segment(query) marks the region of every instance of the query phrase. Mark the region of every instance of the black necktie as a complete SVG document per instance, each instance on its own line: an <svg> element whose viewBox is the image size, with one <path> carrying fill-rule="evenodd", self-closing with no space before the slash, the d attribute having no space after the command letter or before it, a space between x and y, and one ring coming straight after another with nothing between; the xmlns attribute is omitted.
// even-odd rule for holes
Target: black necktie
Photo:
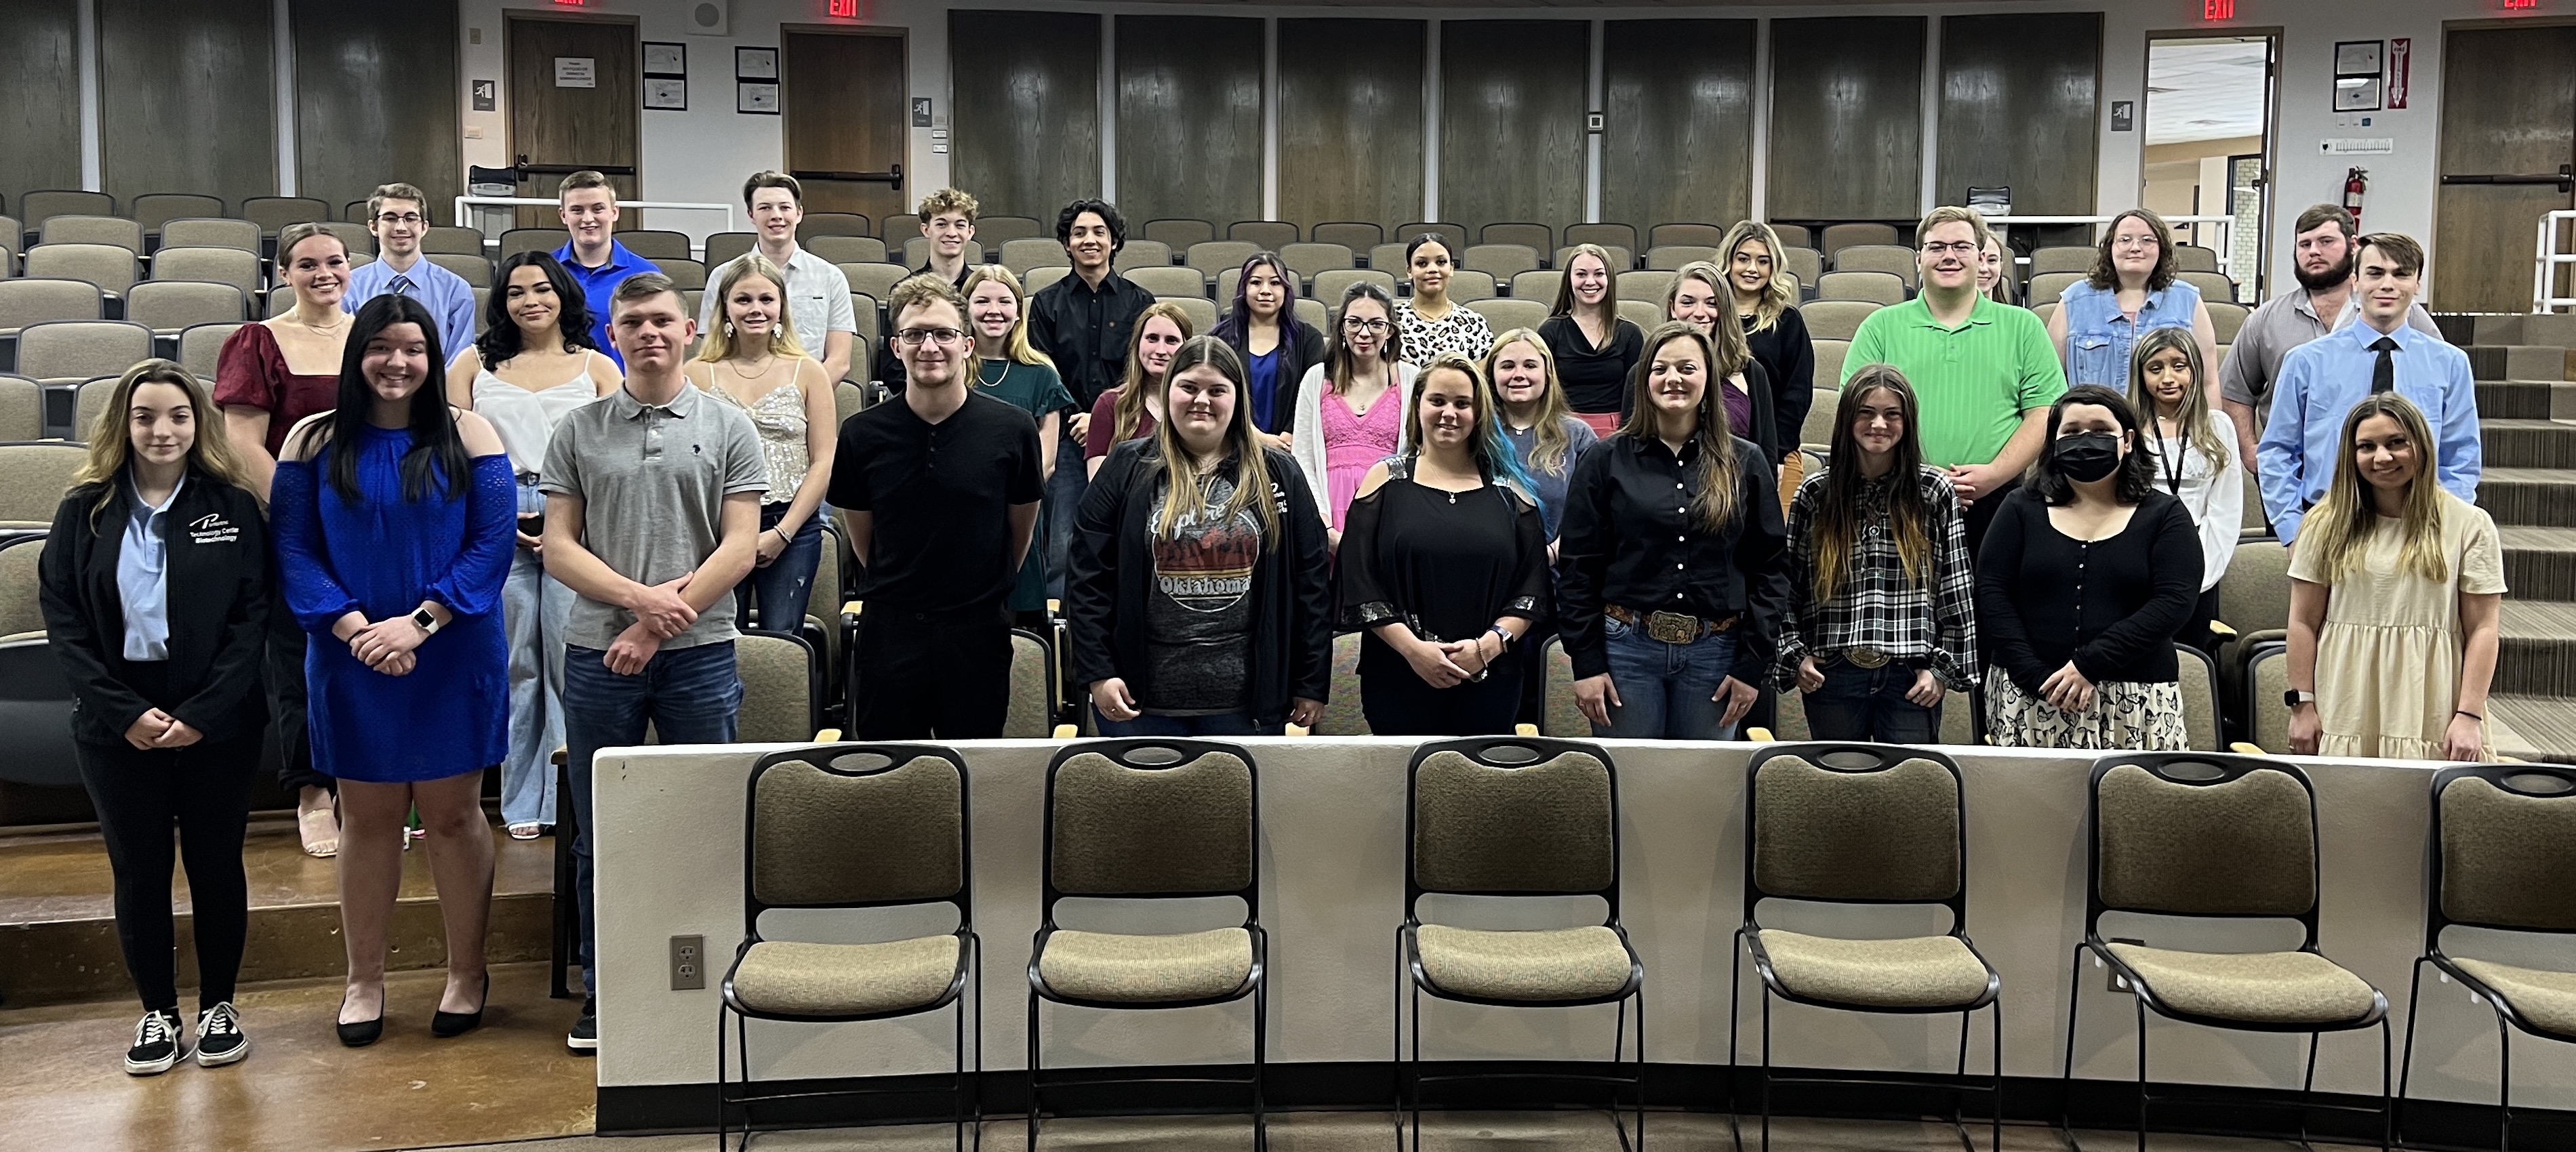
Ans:
<svg viewBox="0 0 2576 1152"><path fill-rule="evenodd" d="M2373 371L2371 391L2375 394L2393 391L2394 383L2394 370L2392 354L2399 346L2391 337L2383 336L2368 346L2377 356Z"/></svg>

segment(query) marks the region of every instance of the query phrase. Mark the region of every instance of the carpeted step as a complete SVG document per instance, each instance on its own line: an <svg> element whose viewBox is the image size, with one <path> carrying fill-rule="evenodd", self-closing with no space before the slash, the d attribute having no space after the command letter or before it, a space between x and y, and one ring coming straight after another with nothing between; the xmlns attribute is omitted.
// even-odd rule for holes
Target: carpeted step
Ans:
<svg viewBox="0 0 2576 1152"><path fill-rule="evenodd" d="M2553 381L2482 381L2475 384L2479 414L2484 419L2576 419L2576 383Z"/></svg>
<svg viewBox="0 0 2576 1152"><path fill-rule="evenodd" d="M2502 604L2501 641L2494 691L2501 693L2548 696L2576 696L2576 603L2508 599Z"/></svg>
<svg viewBox="0 0 2576 1152"><path fill-rule="evenodd" d="M2488 468L2481 475L2477 504L2488 511L2500 528L2525 527L2576 528L2576 471L2560 469Z"/></svg>
<svg viewBox="0 0 2576 1152"><path fill-rule="evenodd" d="M2470 359L2474 380L2576 380L2576 351L2562 346L2528 345L2478 345L2463 349Z"/></svg>
<svg viewBox="0 0 2576 1152"><path fill-rule="evenodd" d="M2576 469L2576 421L2506 418L2486 418L2481 420L2484 468L2491 469Z"/></svg>
<svg viewBox="0 0 2576 1152"><path fill-rule="evenodd" d="M2495 693L2489 697L2487 714L2491 738L2497 754L2521 760L2576 763L2576 699Z"/></svg>
<svg viewBox="0 0 2576 1152"><path fill-rule="evenodd" d="M2474 343L2482 345L2516 345L2576 348L2576 314L2556 314L2538 315L2510 314L2461 317L2473 322ZM2437 317L2437 323L2449 318Z"/></svg>
<svg viewBox="0 0 2576 1152"><path fill-rule="evenodd" d="M2509 598L2518 601L2576 601L2576 527L2499 526Z"/></svg>

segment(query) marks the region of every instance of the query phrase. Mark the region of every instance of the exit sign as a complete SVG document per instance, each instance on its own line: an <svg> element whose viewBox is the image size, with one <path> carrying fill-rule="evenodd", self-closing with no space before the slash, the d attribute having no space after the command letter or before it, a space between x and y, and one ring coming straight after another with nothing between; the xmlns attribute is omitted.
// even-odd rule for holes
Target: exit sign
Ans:
<svg viewBox="0 0 2576 1152"><path fill-rule="evenodd" d="M2537 7L2538 0L2504 0L2503 7L2507 10L2522 10L2533 9Z"/></svg>
<svg viewBox="0 0 2576 1152"><path fill-rule="evenodd" d="M857 19L860 15L860 0L826 0L826 15L831 18L846 19Z"/></svg>
<svg viewBox="0 0 2576 1152"><path fill-rule="evenodd" d="M2204 8L2204 19L2208 21L2222 21L2235 19L2236 0L2203 0Z"/></svg>

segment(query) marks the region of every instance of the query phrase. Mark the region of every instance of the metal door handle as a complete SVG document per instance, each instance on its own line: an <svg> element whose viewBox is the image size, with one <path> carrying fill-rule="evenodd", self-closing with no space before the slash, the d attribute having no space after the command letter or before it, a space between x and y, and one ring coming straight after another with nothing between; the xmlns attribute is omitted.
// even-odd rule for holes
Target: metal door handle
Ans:
<svg viewBox="0 0 2576 1152"><path fill-rule="evenodd" d="M2440 178L2443 185L2555 185L2560 193L2576 192L2576 164L2562 164L2556 173L2520 174L2445 174Z"/></svg>
<svg viewBox="0 0 2576 1152"><path fill-rule="evenodd" d="M890 184L892 191L902 192L904 176L902 164L890 165L890 171L880 172L799 169L791 171L791 175L800 180L818 180L848 182L869 182Z"/></svg>
<svg viewBox="0 0 2576 1152"><path fill-rule="evenodd" d="M523 153L517 159L516 168L523 177L529 175L565 175L585 171L594 171L606 176L635 176L638 169L633 165L531 164Z"/></svg>

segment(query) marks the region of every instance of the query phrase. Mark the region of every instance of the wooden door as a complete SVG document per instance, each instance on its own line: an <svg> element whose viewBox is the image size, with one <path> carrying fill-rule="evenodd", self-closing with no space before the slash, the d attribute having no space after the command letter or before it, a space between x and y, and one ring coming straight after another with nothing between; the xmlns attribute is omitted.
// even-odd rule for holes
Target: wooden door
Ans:
<svg viewBox="0 0 2576 1152"><path fill-rule="evenodd" d="M2445 311L2527 312L2531 308L2537 224L2543 212L2576 207L2576 202L2576 61L2576 24L2543 25L2518 20L2513 26L2461 28L2448 32L2443 66L2441 180L2437 208L2434 283L2429 304ZM2365 201L2364 229L2371 220Z"/></svg>
<svg viewBox="0 0 2576 1152"><path fill-rule="evenodd" d="M904 36L870 31L782 28L780 60L786 167L803 185L806 212L858 212L873 222L906 211L922 191L903 180L909 118Z"/></svg>
<svg viewBox="0 0 2576 1152"><path fill-rule="evenodd" d="M512 157L521 167L520 197L554 198L563 176L584 168L609 176L620 200L637 198L640 188L640 52L635 25L626 20L513 17L507 24ZM560 227L560 216L550 208L523 208L517 216L521 227ZM620 229L643 227L641 212L627 212L619 220ZM591 86L578 86L585 62Z"/></svg>

